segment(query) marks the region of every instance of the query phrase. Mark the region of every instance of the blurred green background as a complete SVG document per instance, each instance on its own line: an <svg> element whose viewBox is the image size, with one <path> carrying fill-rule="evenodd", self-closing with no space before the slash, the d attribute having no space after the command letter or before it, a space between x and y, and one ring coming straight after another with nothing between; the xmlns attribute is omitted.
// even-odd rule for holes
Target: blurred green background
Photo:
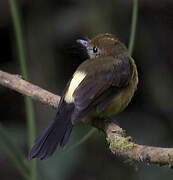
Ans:
<svg viewBox="0 0 173 180"><path fill-rule="evenodd" d="M35 1L25 0L21 0L20 2L26 48L27 58L27 66L31 82L40 86L56 94L60 95L69 78L77 67L84 59L81 51L77 48L76 39L84 37L92 37L99 33L113 33L123 42L128 45L130 33L132 6L132 1L120 0L111 0L107 1L101 0L39 0ZM138 67L139 75L139 86L134 98L126 110L115 118L122 128L126 130L128 135L131 135L137 143L165 147L173 147L173 40L173 4L172 0L159 0L155 1L147 0L139 0L139 17L137 27L135 46L133 56ZM113 155L109 150L102 132L96 131L94 135L83 144L72 150L62 152L58 152L51 158L45 161L39 161L37 171L38 175L38 179L46 180L50 179L55 180L122 180L126 179L131 180L173 180L173 171L167 167L154 166L129 162L122 158ZM24 103L24 96L4 87L0 86L0 122L12 142L18 146L25 155L23 162L27 164L28 141L27 134L26 113ZM16 41L14 33L9 1L5 0L0 0L0 69L15 74L20 74L19 59L18 61ZM3 149L0 140L0 179L5 180L13 179L22 180L21 172L17 170L16 165L9 156L6 150ZM37 127L37 134L53 119L56 111L49 107L34 101L35 116ZM69 146L79 141L91 128L85 125L78 125L74 130L70 139Z"/></svg>

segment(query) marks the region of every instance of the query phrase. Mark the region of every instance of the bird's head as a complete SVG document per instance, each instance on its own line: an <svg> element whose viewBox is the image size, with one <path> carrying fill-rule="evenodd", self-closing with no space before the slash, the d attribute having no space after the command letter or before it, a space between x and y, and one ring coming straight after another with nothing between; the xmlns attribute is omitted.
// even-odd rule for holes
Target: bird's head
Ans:
<svg viewBox="0 0 173 180"><path fill-rule="evenodd" d="M80 39L76 41L81 44L86 50L90 58L93 59L100 57L109 56L117 56L123 53L127 53L127 49L114 35L106 33L107 34L100 34L96 36L90 40L82 40Z"/></svg>

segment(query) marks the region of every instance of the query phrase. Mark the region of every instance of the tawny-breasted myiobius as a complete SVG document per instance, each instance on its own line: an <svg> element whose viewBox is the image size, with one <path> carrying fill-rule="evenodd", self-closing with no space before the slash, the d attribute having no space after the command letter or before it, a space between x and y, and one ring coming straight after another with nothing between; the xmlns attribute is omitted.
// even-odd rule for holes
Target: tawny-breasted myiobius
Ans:
<svg viewBox="0 0 173 180"><path fill-rule="evenodd" d="M76 123L83 119L90 119L95 118L102 119L121 112L127 106L134 94L137 87L138 77L137 69L134 60L129 55L127 49L123 43L122 43L113 35L105 33L107 34L100 34L90 40L76 40L86 49L89 58L80 65L75 72L66 87L60 101L55 119L50 124L46 130L41 135L36 141L29 154L29 158L34 158L45 159L53 154L57 147L63 147L67 143L73 127Z"/></svg>

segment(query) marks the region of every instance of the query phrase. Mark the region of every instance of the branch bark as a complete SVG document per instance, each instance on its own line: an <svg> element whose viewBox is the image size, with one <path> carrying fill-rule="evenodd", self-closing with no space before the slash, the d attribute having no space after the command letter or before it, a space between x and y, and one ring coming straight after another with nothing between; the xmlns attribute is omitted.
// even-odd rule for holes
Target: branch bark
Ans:
<svg viewBox="0 0 173 180"><path fill-rule="evenodd" d="M131 137L129 137L125 136L124 130L120 127L114 123L110 122L92 121L92 125L99 129L100 129L105 133L107 142L109 143L109 149L114 153L130 159L131 161L144 162L152 164L167 165L169 165L169 167L173 167L173 148L166 148L147 146L143 145L139 145L133 142ZM52 93L28 82L24 80L18 75L14 75L1 71L0 72L0 84L4 86L14 90L24 95L29 96L36 100L40 101L42 103L54 107L52 108L57 108L58 104L60 100L60 96L56 95Z"/></svg>

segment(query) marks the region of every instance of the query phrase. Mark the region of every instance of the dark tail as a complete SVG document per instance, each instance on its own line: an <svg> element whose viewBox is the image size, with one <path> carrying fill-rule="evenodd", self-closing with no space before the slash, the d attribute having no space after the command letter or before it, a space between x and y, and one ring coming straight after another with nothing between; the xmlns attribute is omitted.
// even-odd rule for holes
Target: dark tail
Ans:
<svg viewBox="0 0 173 180"><path fill-rule="evenodd" d="M54 121L49 125L47 129L45 129L43 133L36 140L34 145L29 153L29 157L30 159L34 158L45 159L52 155L58 146L63 147L67 142L71 133L73 126L71 122L71 116L73 109L73 107L69 107L72 105L65 104L65 107L62 107L58 112Z"/></svg>

